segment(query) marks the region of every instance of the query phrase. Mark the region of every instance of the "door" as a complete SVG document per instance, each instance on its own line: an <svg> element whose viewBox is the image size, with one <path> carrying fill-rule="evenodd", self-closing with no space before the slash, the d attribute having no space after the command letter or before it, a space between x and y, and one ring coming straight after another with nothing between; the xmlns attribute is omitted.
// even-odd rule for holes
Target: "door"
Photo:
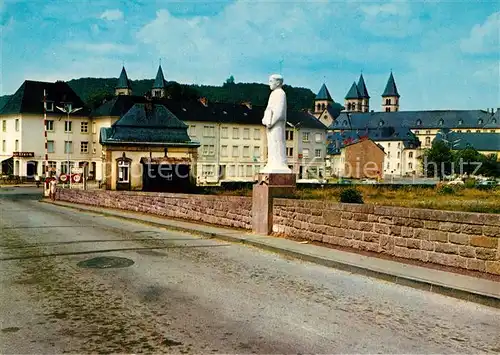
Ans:
<svg viewBox="0 0 500 355"><path fill-rule="evenodd" d="M34 161L29 161L27 162L26 171L27 172L26 174L27 180L31 180L30 181L34 180L35 176L37 173L38 162Z"/></svg>

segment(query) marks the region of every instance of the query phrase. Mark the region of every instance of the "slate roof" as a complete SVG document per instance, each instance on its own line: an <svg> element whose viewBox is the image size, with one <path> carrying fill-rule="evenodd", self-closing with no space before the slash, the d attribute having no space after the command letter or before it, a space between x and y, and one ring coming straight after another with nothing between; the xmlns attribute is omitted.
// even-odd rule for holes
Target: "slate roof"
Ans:
<svg viewBox="0 0 500 355"><path fill-rule="evenodd" d="M331 124L330 129L365 129L365 127L372 128L383 126L404 127L419 130L442 128L458 128L462 127L465 129L469 128L473 129L488 128L500 128L500 119L495 120L495 116L483 110L432 110L428 111L409 111L387 112L351 113L342 112L336 120Z"/></svg>
<svg viewBox="0 0 500 355"><path fill-rule="evenodd" d="M324 82L316 96L315 100L324 100L333 101L333 100Z"/></svg>
<svg viewBox="0 0 500 355"><path fill-rule="evenodd" d="M161 89L165 88L167 83L166 82L161 65L159 65L159 66L155 80L153 85L153 89Z"/></svg>
<svg viewBox="0 0 500 355"><path fill-rule="evenodd" d="M479 151L500 151L500 133L475 133L477 132L465 133L449 132L445 136L438 134L434 140L441 140L444 138L449 141L454 142L453 146L455 150L459 150L471 147Z"/></svg>
<svg viewBox="0 0 500 355"><path fill-rule="evenodd" d="M334 102L330 104L329 104L326 109L331 116L335 119L341 114L341 111L345 110L345 107L338 103Z"/></svg>
<svg viewBox="0 0 500 355"><path fill-rule="evenodd" d="M361 97L359 90L355 81L353 83L345 98L346 99L360 99Z"/></svg>
<svg viewBox="0 0 500 355"><path fill-rule="evenodd" d="M361 74L357 85L360 95L361 98L369 99L370 97L368 93L364 79L362 74Z"/></svg>
<svg viewBox="0 0 500 355"><path fill-rule="evenodd" d="M180 101L164 98L162 99L154 99L152 101L163 105L179 119L185 122L193 121L212 122L235 124L248 124L261 125L262 118L265 110L264 106L253 105L251 109L242 104L220 103L214 103L208 102L207 107L198 101L193 100L189 101ZM148 101L145 97L135 96L119 95L95 109L91 114L92 117L102 117L109 116L120 117L126 113L135 103L144 103ZM302 127L311 128L326 129L326 126L315 117L306 111L294 111L289 109L287 113L287 120L294 125L302 121Z"/></svg>
<svg viewBox="0 0 500 355"><path fill-rule="evenodd" d="M48 112L49 115L59 115L63 114L55 106L63 107L65 103L71 103L73 108L77 108L82 107L83 109L72 114L74 116L87 116L89 112L84 103L76 93L71 88L66 82L58 81L54 83L37 81L25 80L19 88L10 98L7 102L0 110L0 115L25 113L36 114L44 114L43 94L46 89L47 101L54 103L54 112Z"/></svg>
<svg viewBox="0 0 500 355"><path fill-rule="evenodd" d="M118 120L109 128L102 128L100 133L100 144L126 144L157 145L168 146L172 145L191 146L199 147L199 144L190 140L187 131L188 126L179 119L163 105L150 103L148 104L141 103L139 104L134 104L127 113Z"/></svg>
<svg viewBox="0 0 500 355"><path fill-rule="evenodd" d="M382 95L382 97L391 97L395 96L399 98L400 96L398 92L394 78L392 72L391 73L387 83L384 91Z"/></svg>
<svg viewBox="0 0 500 355"><path fill-rule="evenodd" d="M392 141L402 141L405 148L410 148L414 149L420 146L420 142L416 136L408 129L403 128L385 127L380 127L380 128L357 130L350 130L342 132L338 132L330 133L327 137L327 151L331 154L338 154L343 147L354 142L367 138L377 142Z"/></svg>
<svg viewBox="0 0 500 355"><path fill-rule="evenodd" d="M115 88L118 89L131 89L131 83L129 79L128 78L126 71L124 67L123 66L117 83L117 84Z"/></svg>

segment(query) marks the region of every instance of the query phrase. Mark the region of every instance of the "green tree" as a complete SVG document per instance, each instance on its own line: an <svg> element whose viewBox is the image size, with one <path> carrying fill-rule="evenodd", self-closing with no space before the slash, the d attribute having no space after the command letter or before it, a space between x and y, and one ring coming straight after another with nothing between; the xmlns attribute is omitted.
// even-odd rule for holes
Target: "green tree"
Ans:
<svg viewBox="0 0 500 355"><path fill-rule="evenodd" d="M235 80L233 75L232 75L228 78L227 78L224 84L227 85L233 85L235 84Z"/></svg>
<svg viewBox="0 0 500 355"><path fill-rule="evenodd" d="M426 173L427 177L437 177L442 181L443 176L451 174L453 169L454 156L450 148L444 141L440 140L435 140L433 143L431 148L424 151L422 162L423 166L423 171Z"/></svg>
<svg viewBox="0 0 500 355"><path fill-rule="evenodd" d="M111 99L115 96L111 93L107 92L103 90L97 90L92 92L87 96L87 98L86 103L89 108L94 109L96 108L106 101Z"/></svg>

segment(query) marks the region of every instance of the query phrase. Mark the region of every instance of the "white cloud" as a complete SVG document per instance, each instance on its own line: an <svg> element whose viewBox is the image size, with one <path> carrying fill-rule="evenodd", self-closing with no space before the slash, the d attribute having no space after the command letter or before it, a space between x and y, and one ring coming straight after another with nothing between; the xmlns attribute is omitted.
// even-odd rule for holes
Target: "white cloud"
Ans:
<svg viewBox="0 0 500 355"><path fill-rule="evenodd" d="M487 84L491 84L495 79L498 85L498 78L500 78L500 61L496 61L492 63L485 65L481 68L477 70L473 73L472 77L483 83ZM500 89L497 85L497 94L500 98Z"/></svg>
<svg viewBox="0 0 500 355"><path fill-rule="evenodd" d="M117 9L113 9L111 10L107 10L102 13L100 17L102 19L104 19L110 21L114 21L123 19L123 13L121 10Z"/></svg>
<svg viewBox="0 0 500 355"><path fill-rule="evenodd" d="M114 54L121 54L132 53L135 51L135 47L130 45L126 45L113 43L96 43L74 42L70 42L66 44L66 48L71 50L75 50L85 52L91 54L105 54L109 53Z"/></svg>
<svg viewBox="0 0 500 355"><path fill-rule="evenodd" d="M500 12L495 12L489 16L483 24L476 24L471 30L469 36L461 41L461 48L464 53L498 53L500 46Z"/></svg>

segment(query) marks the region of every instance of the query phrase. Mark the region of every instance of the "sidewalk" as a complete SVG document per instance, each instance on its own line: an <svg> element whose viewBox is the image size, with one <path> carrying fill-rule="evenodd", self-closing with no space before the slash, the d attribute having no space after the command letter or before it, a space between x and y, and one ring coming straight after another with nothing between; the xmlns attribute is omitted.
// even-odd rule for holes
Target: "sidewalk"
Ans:
<svg viewBox="0 0 500 355"><path fill-rule="evenodd" d="M94 207L57 201L42 200L42 202L93 213L150 224L173 230L188 232L210 238L215 238L231 242L246 244L263 249L307 261L350 272L378 278L391 282L490 306L500 308L500 283L494 281L406 264L308 244L304 244L291 240L254 234L244 231L212 226L202 225L133 212Z"/></svg>

